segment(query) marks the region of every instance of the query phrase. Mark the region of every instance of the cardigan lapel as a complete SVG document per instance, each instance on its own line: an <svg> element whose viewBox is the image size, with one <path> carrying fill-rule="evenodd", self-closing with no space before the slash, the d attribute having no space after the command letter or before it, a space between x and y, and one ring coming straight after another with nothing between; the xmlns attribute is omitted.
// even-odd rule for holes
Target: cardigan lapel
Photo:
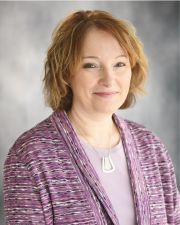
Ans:
<svg viewBox="0 0 180 225"><path fill-rule="evenodd" d="M93 167L82 146L65 112L63 111L56 111L53 115L54 120L59 130L63 136L68 146L70 152L81 172L87 180L91 188L96 194L112 221L113 225L119 225L119 223L112 205L100 181L96 172ZM127 161L128 168L134 200L138 225L150 225L147 190L146 192L145 188L144 179L140 167L138 157L134 142L130 131L127 126L125 120L121 119L114 114L113 116L116 124L121 132L121 136L124 149ZM98 212L95 213L98 215Z"/></svg>
<svg viewBox="0 0 180 225"><path fill-rule="evenodd" d="M111 220L111 224L118 225L120 225L116 216L115 212L109 199L104 189L101 184L97 174L93 167L80 142L67 116L66 112L62 111L55 111L52 116L53 120L56 124L56 126L59 131L63 136L66 143L70 152L81 172L87 181L92 190L96 193L97 198L99 199L110 218ZM99 224L103 225L102 219L100 218L98 208L94 206L94 211L97 217L99 217ZM92 202L92 199L89 199L90 202ZM96 202L93 203L96 204Z"/></svg>
<svg viewBox="0 0 180 225"><path fill-rule="evenodd" d="M137 148L135 144L134 139L131 133L132 132L129 127L128 129L127 123L123 119L118 117L114 114L113 116L116 124L121 130L121 136L124 149L126 157L128 168L131 184L132 192L133 192L135 208L136 212L137 224L140 225L151 225L150 218L150 211L149 206L150 206L148 193L146 189L145 181L140 164L140 161L138 157L138 153Z"/></svg>

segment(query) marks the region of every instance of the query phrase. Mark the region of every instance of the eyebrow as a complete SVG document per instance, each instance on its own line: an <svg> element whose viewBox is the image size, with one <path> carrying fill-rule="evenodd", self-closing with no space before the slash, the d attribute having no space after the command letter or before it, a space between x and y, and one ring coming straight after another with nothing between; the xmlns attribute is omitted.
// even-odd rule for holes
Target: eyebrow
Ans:
<svg viewBox="0 0 180 225"><path fill-rule="evenodd" d="M89 59L87 58L95 59L99 59L99 57L93 56L84 56L80 58L85 59ZM123 57L127 58L127 56L123 54L121 55L117 55L119 56L115 57L116 58L114 59Z"/></svg>

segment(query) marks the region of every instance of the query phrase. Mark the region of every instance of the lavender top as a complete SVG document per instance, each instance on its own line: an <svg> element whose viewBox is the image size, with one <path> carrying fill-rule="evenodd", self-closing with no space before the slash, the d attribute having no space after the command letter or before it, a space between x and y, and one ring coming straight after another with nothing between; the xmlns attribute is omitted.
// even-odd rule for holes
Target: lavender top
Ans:
<svg viewBox="0 0 180 225"><path fill-rule="evenodd" d="M108 155L108 149L95 149L86 142L81 137L80 140L93 166L97 173L101 183L105 190L110 200L115 211L120 224L131 225L136 225L136 221L135 214L133 199L127 165L126 159L123 147L122 142L115 146L110 150L110 156L112 160L115 167L115 171L108 173L103 173L101 165L102 157Z"/></svg>
<svg viewBox="0 0 180 225"><path fill-rule="evenodd" d="M5 210L6 224L11 225L80 225L123 225L118 220L116 213L108 196L82 145L64 111L56 111L46 119L30 130L21 135L11 148L7 156L4 166L4 206ZM144 127L136 123L118 117L114 114L113 116L116 124L120 130L122 142L126 158L135 208L136 218L138 225L166 225L164 224L176 225L180 225L180 198L176 183L174 169L169 154L159 139Z"/></svg>

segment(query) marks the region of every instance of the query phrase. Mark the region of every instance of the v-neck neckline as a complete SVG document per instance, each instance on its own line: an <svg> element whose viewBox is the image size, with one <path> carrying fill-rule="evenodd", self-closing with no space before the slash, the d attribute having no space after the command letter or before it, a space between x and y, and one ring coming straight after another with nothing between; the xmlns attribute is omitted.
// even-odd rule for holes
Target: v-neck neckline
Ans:
<svg viewBox="0 0 180 225"><path fill-rule="evenodd" d="M52 117L58 128L60 133L62 134L65 140L68 145L71 155L74 159L81 172L86 178L91 188L93 189L100 201L103 205L112 221L116 225L120 225L116 216L112 205L102 185L101 184L97 174L86 153L82 146L78 137L75 131L72 126L70 121L65 111L57 111L53 113ZM126 121L114 114L113 115L114 120L117 126L120 131L122 143L124 150L127 162L130 179L133 194L134 198L134 202L136 213L137 225L150 225L150 220L149 199L147 193L143 174L141 169L135 144L129 128L127 126Z"/></svg>

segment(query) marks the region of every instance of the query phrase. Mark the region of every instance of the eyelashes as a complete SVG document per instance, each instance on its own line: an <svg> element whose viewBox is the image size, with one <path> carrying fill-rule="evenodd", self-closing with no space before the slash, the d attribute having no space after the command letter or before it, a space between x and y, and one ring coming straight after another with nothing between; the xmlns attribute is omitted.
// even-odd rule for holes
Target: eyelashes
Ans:
<svg viewBox="0 0 180 225"><path fill-rule="evenodd" d="M99 68L99 66L93 63L85 63L84 65L83 63L83 68L87 69L90 68Z"/></svg>
<svg viewBox="0 0 180 225"><path fill-rule="evenodd" d="M98 68L98 69L103 68L97 64L93 63L86 63L84 64L83 65L84 70L85 69L89 69ZM117 68L125 67L126 65L127 64L123 62L119 62L117 63L112 67Z"/></svg>
<svg viewBox="0 0 180 225"><path fill-rule="evenodd" d="M115 64L115 67L122 67L126 66L126 63L121 62L117 62L119 63Z"/></svg>

